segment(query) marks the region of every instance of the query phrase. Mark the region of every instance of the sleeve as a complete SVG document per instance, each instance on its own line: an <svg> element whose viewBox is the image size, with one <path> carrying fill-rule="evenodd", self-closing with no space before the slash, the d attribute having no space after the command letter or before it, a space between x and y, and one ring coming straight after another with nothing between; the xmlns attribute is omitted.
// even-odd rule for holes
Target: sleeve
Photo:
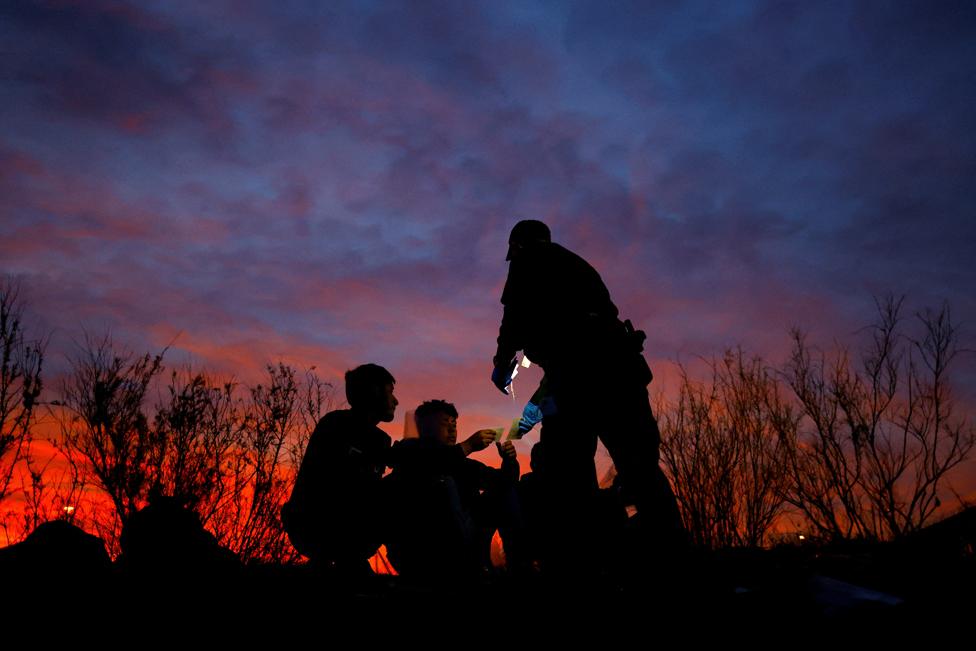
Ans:
<svg viewBox="0 0 976 651"><path fill-rule="evenodd" d="M525 330L527 306L526 284L527 270L524 265L516 261L510 263L509 273L501 299L504 310L497 341L498 347L493 361L496 366L507 364L515 355L518 350L523 350L525 343Z"/></svg>
<svg viewBox="0 0 976 651"><path fill-rule="evenodd" d="M514 358L517 351L523 348L516 317L514 315L515 309L509 306L505 306L505 310L499 332L496 353L493 359L494 366L503 366L507 364Z"/></svg>
<svg viewBox="0 0 976 651"><path fill-rule="evenodd" d="M500 469L492 467L475 460L468 459L467 463L471 465L474 470L477 474L479 489L488 490L500 484L509 484L513 485L517 484L520 473L520 467L517 459L506 459L502 461L502 465Z"/></svg>
<svg viewBox="0 0 976 651"><path fill-rule="evenodd" d="M405 473L412 476L419 475L426 476L433 475L448 474L459 464L463 464L466 458L460 445L447 446L443 445L426 445L418 439L412 439L405 441L399 441L392 446L389 455L390 466L401 474Z"/></svg>
<svg viewBox="0 0 976 651"><path fill-rule="evenodd" d="M520 475L520 465L517 458L511 459L503 459L499 473L504 481L514 484L518 482Z"/></svg>
<svg viewBox="0 0 976 651"><path fill-rule="evenodd" d="M335 450L330 450L334 445L334 434L331 430L331 420L328 415L320 420L311 436L297 476L291 499L299 508L305 509L312 508L320 503L326 493L327 495L330 478L334 481L334 462Z"/></svg>

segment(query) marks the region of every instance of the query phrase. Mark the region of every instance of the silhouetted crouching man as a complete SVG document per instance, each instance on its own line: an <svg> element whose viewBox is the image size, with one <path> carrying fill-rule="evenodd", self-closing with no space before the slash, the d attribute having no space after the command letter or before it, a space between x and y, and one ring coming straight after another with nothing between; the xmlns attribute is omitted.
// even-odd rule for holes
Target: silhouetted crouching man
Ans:
<svg viewBox="0 0 976 651"><path fill-rule="evenodd" d="M530 459L530 467L531 471L521 476L517 489L524 531L524 558L520 560L526 565L539 568L544 554L544 523L546 518L545 469L544 446L540 441L531 448Z"/></svg>
<svg viewBox="0 0 976 651"><path fill-rule="evenodd" d="M530 461L532 471L521 476L518 486L518 494L523 527L524 555L523 565L535 569L546 564L546 554L550 546L557 545L556 554L571 553L573 540L548 540L548 530L552 497L547 482L545 447L541 441L532 446ZM630 550L625 535L627 524L626 504L633 502L622 494L618 476L611 487L598 489L592 515L600 534L591 551L603 557L599 565L608 570L614 571L618 568L625 568L633 561L634 553L643 554L646 550ZM574 525L578 528L584 526L581 513Z"/></svg>
<svg viewBox="0 0 976 651"><path fill-rule="evenodd" d="M515 490L519 475L519 467L513 443L496 444L502 461L500 470L466 457L472 453L486 448L494 438L494 432L488 429L477 432L460 444L456 444L458 412L452 404L438 399L424 403L414 411L420 438L400 440L393 446L390 459L393 471L389 479L394 528L387 542L390 559L399 573L406 578L417 579L463 581L475 578L490 565L490 547L494 532L499 529L506 547L517 543L517 501Z"/></svg>
<svg viewBox="0 0 976 651"><path fill-rule="evenodd" d="M158 487L154 487L149 498L149 504L127 519L122 529L120 539L121 554L116 562L129 588L140 590L177 587L185 593L192 587L204 584L226 586L228 581L240 578L241 564L234 553L218 544L216 537L205 529L198 514L189 507L187 497L162 495Z"/></svg>
<svg viewBox="0 0 976 651"><path fill-rule="evenodd" d="M55 520L40 524L23 541L7 547L0 548L0 580L10 592L4 607L28 604L31 610L36 609L42 599L50 599L52 593L69 594L82 589L87 591L104 584L111 573L111 563L102 540L65 521Z"/></svg>
<svg viewBox="0 0 976 651"><path fill-rule="evenodd" d="M395 379L384 367L367 363L345 374L346 394L350 409L329 412L320 420L309 441L290 500L282 509L282 519L292 544L318 568L335 571L341 576L353 578L373 573L367 560L376 553L382 541L385 512L382 478L391 444L391 438L377 427L378 422L392 422L398 402L393 394Z"/></svg>

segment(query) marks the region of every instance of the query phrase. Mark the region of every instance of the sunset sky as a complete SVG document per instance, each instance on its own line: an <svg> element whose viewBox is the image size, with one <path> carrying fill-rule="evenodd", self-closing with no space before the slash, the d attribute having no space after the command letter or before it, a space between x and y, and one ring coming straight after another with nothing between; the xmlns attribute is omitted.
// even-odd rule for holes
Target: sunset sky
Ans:
<svg viewBox="0 0 976 651"><path fill-rule="evenodd" d="M507 424L521 409L489 384L509 230L519 218L544 219L557 240L598 268L622 313L648 332L647 355L658 378L651 388L667 393L674 363L739 345L783 362L791 324L809 329L817 341L858 343L857 329L873 319L873 295L908 294L906 315L948 299L971 348L976 338L976 3L968 2L363 2L2 1L0 9L0 272L19 278L32 332L49 335L49 388L82 333L106 331L136 352L169 346L169 365L189 361L251 382L266 362L281 359L333 379L360 362L379 362L395 374L402 411L435 396L457 403L463 432ZM976 372L971 355L957 367L958 396L976 404ZM538 374L533 369L520 384L526 399Z"/></svg>

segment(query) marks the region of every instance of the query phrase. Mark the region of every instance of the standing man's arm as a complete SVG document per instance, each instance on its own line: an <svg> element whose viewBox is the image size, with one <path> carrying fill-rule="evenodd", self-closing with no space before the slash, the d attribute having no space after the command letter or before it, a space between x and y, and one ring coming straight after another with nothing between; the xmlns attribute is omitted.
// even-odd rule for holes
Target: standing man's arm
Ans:
<svg viewBox="0 0 976 651"><path fill-rule="evenodd" d="M506 302L497 340L497 350L493 361L495 366L505 366L514 358L517 351L522 349L524 344L523 340L522 325L525 316L519 313L519 308L515 305ZM503 303L506 295L503 295Z"/></svg>
<svg viewBox="0 0 976 651"><path fill-rule="evenodd" d="M523 299L522 278L524 274L520 274L519 266L513 261L501 299L504 310L497 340L497 347L493 362L492 383L504 393L508 394L507 386L511 383L511 376L517 362L515 358L517 351L524 348L525 301Z"/></svg>

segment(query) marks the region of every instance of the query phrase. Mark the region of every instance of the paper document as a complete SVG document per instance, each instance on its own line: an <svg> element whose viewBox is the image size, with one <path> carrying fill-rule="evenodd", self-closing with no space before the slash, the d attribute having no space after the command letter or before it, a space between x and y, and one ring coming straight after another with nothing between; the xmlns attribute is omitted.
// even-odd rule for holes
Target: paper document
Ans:
<svg viewBox="0 0 976 651"><path fill-rule="evenodd" d="M500 427L491 429L495 434L495 441L498 442L505 440L510 441L522 439L522 434L519 433L518 424L519 426L520 418L514 419L509 427Z"/></svg>
<svg viewBox="0 0 976 651"><path fill-rule="evenodd" d="M508 435L506 440L512 441L521 439L523 435L519 430L519 426L520 418L516 418L512 423L509 429Z"/></svg>
<svg viewBox="0 0 976 651"><path fill-rule="evenodd" d="M531 365L531 361L523 354L521 362L516 364L512 371L510 378L509 393L514 402L515 398L514 380L519 372L519 368L529 368Z"/></svg>

